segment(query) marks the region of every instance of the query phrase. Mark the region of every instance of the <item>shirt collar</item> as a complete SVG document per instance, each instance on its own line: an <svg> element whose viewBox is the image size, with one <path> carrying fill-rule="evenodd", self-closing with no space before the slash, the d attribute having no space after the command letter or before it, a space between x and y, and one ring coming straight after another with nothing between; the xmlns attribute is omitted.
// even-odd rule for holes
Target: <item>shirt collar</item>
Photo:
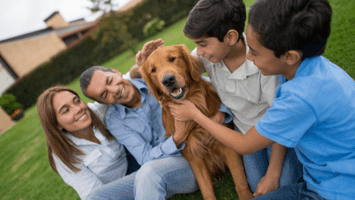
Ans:
<svg viewBox="0 0 355 200"><path fill-rule="evenodd" d="M247 56L249 49L246 38L244 32L242 36L245 43L246 49L246 60L242 65L241 67L240 67L231 74L228 78L229 79L236 79L243 80L247 78L247 77L255 74L259 72L259 69L255 66L253 62L247 59Z"/></svg>
<svg viewBox="0 0 355 200"><path fill-rule="evenodd" d="M126 79L129 81L137 88L141 95L141 99L142 105L145 100L148 93L148 88L145 82L141 79ZM113 106L115 111L119 113L122 119L124 119L125 118L127 114L131 109L121 104L113 104L109 107Z"/></svg>

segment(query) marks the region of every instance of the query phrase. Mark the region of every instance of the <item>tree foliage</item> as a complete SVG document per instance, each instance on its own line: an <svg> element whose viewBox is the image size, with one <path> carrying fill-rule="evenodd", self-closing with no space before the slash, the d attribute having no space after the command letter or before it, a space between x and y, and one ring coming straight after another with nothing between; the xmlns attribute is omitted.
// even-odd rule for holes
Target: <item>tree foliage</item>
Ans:
<svg viewBox="0 0 355 200"><path fill-rule="evenodd" d="M128 31L127 25L121 20L118 14L113 10L118 6L112 2L114 1L108 0L89 0L93 3L93 7L89 9L94 13L101 11L104 13L100 20L100 24L99 28L95 30L91 37L95 40L99 40L103 46L110 44L120 43L123 44L123 48L127 48L131 50L134 55L137 53L136 46L138 44L138 40L132 37L132 36Z"/></svg>

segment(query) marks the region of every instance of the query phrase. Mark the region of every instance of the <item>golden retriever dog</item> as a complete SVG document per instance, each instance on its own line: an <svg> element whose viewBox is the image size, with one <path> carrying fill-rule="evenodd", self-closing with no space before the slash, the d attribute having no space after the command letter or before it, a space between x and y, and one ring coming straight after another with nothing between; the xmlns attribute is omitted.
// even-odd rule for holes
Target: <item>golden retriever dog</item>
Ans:
<svg viewBox="0 0 355 200"><path fill-rule="evenodd" d="M178 102L179 100L186 99L192 102L207 116L211 118L218 112L221 102L217 94L211 84L200 77L200 62L190 54L184 45L175 45L173 46L165 46L154 51L140 68L140 71L151 93L160 101L162 108L162 119L166 132L166 136L171 136L174 132L174 118L171 114L167 102ZM212 179L217 175L228 167L234 179L236 190L240 199L243 200L252 198L252 193L246 179L242 158L241 156L218 141L204 129L194 121L189 121L185 127L188 135L185 141L185 147L182 151L183 156L188 160L194 173L204 199L216 199L213 189Z"/></svg>

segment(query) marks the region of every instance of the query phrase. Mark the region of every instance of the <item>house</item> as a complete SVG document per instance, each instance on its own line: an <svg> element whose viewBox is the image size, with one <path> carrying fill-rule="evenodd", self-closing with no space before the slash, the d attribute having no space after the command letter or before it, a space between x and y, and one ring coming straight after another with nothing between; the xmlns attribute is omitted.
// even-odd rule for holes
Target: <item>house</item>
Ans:
<svg viewBox="0 0 355 200"><path fill-rule="evenodd" d="M99 25L99 18L93 22L87 22L83 19L67 22L62 17L59 12L55 12L44 20L46 22L47 28L22 35L0 41L0 95L9 87L14 83L36 68L40 65L50 60L50 58L67 49L71 48L90 35ZM0 134L4 132L15 123L0 107ZM117 11L119 12L126 12L132 9L137 5L143 2L145 0L132 0Z"/></svg>
<svg viewBox="0 0 355 200"><path fill-rule="evenodd" d="M57 10L44 20L47 26L47 28L18 36L0 41L0 95L9 87L18 80L42 64L50 60L50 58L65 50L74 46L87 37L97 28L99 24L98 21L91 22L87 22L83 19L79 19L71 22L66 22Z"/></svg>

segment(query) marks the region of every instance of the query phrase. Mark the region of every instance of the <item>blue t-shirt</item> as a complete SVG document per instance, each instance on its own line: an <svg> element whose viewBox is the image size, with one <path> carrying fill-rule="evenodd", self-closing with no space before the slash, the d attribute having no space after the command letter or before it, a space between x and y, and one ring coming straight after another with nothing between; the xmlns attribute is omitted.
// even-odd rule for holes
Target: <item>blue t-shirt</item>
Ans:
<svg viewBox="0 0 355 200"><path fill-rule="evenodd" d="M262 135L276 142L289 147L295 147L299 159L303 165L304 174L304 178L307 183L308 188L315 191L324 198L329 199L353 199L355 196L355 82L345 71L322 56L306 59L300 65L293 79L281 85L277 91L271 108L267 112L265 116L256 124L256 130Z"/></svg>

